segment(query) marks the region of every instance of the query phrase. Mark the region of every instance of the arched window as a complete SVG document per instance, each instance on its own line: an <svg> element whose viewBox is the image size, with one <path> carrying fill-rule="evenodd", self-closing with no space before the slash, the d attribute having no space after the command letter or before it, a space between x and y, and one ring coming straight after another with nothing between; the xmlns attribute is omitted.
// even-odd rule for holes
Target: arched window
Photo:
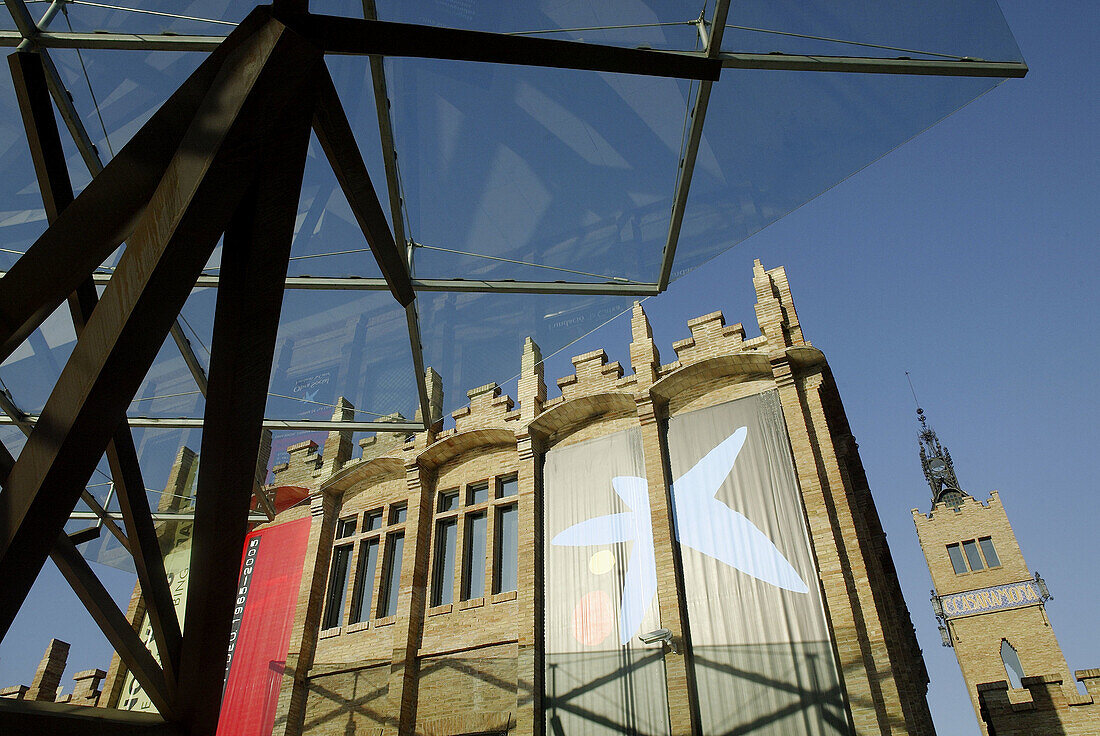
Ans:
<svg viewBox="0 0 1100 736"><path fill-rule="evenodd" d="M1013 688L1018 688L1022 687L1021 680L1024 675L1024 671L1016 650L1006 639L1002 639L1001 648L1001 658L1007 674L1010 686Z"/></svg>

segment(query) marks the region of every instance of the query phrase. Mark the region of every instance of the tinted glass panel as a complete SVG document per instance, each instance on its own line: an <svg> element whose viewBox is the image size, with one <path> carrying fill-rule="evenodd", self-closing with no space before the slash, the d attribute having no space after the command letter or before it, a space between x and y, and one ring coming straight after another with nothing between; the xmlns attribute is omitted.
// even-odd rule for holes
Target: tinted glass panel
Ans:
<svg viewBox="0 0 1100 736"><path fill-rule="evenodd" d="M980 538L979 543L986 562L989 567L996 567L1001 565L1000 561L990 537Z"/></svg>
<svg viewBox="0 0 1100 736"><path fill-rule="evenodd" d="M964 561L960 547L958 544L947 545L948 552L955 573L958 574L966 573L968 571Z"/></svg>
<svg viewBox="0 0 1100 736"><path fill-rule="evenodd" d="M371 600L375 577L379 544L379 539L371 539L361 544L354 589L353 606L350 619L350 623L370 620Z"/></svg>
<svg viewBox="0 0 1100 736"><path fill-rule="evenodd" d="M497 551L496 568L498 572L496 587L496 593L517 590L518 521L518 510L516 506L511 506L500 510L497 521Z"/></svg>
<svg viewBox="0 0 1100 736"><path fill-rule="evenodd" d="M385 593L379 613L380 618L396 614L400 581L400 575L403 552L403 533L389 537L389 552L387 556L385 575Z"/></svg>
<svg viewBox="0 0 1100 736"><path fill-rule="evenodd" d="M475 486L471 486L468 491L468 504L477 504L487 501L489 497L489 491L487 482Z"/></svg>
<svg viewBox="0 0 1100 736"><path fill-rule="evenodd" d="M340 625L346 594L348 575L348 569L351 552L351 546L345 546L334 549L330 577L323 628L333 628Z"/></svg>
<svg viewBox="0 0 1100 736"><path fill-rule="evenodd" d="M517 495L518 493L518 479L515 477L503 479L499 482L498 497L502 498Z"/></svg>
<svg viewBox="0 0 1100 736"><path fill-rule="evenodd" d="M452 519L438 523L435 558L435 567L433 579L432 606L444 605L453 603L454 576L457 524L457 520Z"/></svg>
<svg viewBox="0 0 1100 736"><path fill-rule="evenodd" d="M443 512L450 511L458 508L458 490L453 491L443 492L439 493L438 511Z"/></svg>
<svg viewBox="0 0 1100 736"><path fill-rule="evenodd" d="M346 537L352 535L355 531L356 521L354 517L346 519L342 519L338 521L337 530L335 535L337 539Z"/></svg>
<svg viewBox="0 0 1100 736"><path fill-rule="evenodd" d="M364 527L364 531L371 531L381 529L383 522L383 516L382 511L368 512L365 518Z"/></svg>
<svg viewBox="0 0 1100 736"><path fill-rule="evenodd" d="M983 569L984 567L977 545L974 540L968 540L963 543L963 548L965 552L967 560L972 571L978 571Z"/></svg>
<svg viewBox="0 0 1100 736"><path fill-rule="evenodd" d="M466 553L464 563L465 599L478 598L484 596L485 590L485 566L487 519L485 512L467 516L467 524Z"/></svg>
<svg viewBox="0 0 1100 736"><path fill-rule="evenodd" d="M391 511L391 516L390 523L392 524L403 523L406 519L407 509L405 505L402 505L398 507L394 507Z"/></svg>

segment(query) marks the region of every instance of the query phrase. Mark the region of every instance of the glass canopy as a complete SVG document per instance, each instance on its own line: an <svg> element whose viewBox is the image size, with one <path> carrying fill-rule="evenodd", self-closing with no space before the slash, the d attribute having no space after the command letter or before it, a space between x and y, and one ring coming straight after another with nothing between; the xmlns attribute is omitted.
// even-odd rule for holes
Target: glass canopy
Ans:
<svg viewBox="0 0 1100 736"><path fill-rule="evenodd" d="M725 66L718 82L434 59L388 57L373 69L369 57L329 55L326 60L394 234L407 249L415 288L420 341L410 340L406 311L389 294L354 216L315 138L310 144L266 415L294 426L275 433L271 464L283 461L287 445L326 436L308 422L330 419L338 396L354 404L358 421L416 417L418 409L417 353L443 377L446 416L466 402L466 390L494 381L506 385L517 374L524 337L531 336L548 356L805 203L1026 67L995 1L977 0L699 3L653 0L606 2L433 0L422 2L313 0L313 13L383 20L711 56ZM30 36L48 54L72 103L59 120L74 188L86 187L98 162L106 163L255 4L241 0L14 2L0 12L0 41L13 48ZM198 448L201 430L173 420L202 417L205 401L178 346L169 338L128 411L154 510L179 447ZM47 225L10 77L0 79L0 270L7 270ZM0 440L17 456L25 434L9 415L40 413L75 341L71 319L63 306L0 366L0 377L12 406ZM178 320L201 366L207 367L219 261L217 250ZM130 563L106 533L86 546L85 555L117 566ZM88 490L109 507L110 473L103 461ZM99 269L105 284L117 254ZM376 89L388 89L388 100L378 104ZM94 522L71 521L70 531Z"/></svg>

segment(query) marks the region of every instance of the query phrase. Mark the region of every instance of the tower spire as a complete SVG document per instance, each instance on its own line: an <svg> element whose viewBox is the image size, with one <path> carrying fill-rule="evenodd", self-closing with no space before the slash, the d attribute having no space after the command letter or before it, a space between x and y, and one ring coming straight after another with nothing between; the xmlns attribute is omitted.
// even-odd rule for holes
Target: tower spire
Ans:
<svg viewBox="0 0 1100 736"><path fill-rule="evenodd" d="M921 426L918 435L919 451L923 472L931 490L933 504L944 502L957 507L967 495L961 488L957 478L949 450L941 443L934 429L929 428L925 414L918 402L909 372L905 371L917 408L917 416Z"/></svg>

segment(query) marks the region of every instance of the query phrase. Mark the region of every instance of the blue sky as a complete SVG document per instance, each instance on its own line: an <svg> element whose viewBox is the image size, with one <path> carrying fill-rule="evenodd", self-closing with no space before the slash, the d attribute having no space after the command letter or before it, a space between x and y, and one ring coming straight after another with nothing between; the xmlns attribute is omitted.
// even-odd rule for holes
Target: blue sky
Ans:
<svg viewBox="0 0 1100 736"><path fill-rule="evenodd" d="M672 360L671 342L687 335L686 319L718 309L753 332L752 259L786 267L805 335L829 357L889 541L932 680L928 696L941 733L978 733L952 650L942 648L927 599L930 582L912 524L910 507L928 508L928 492L918 464L914 407L904 373L910 370L923 407L953 456L962 486L983 500L989 490L999 489L1030 567L1043 573L1055 597L1047 609L1072 670L1100 665L1091 614L1100 592L1088 551L1100 507L1092 465L1100 399L1090 372L1100 361L1097 341L1097 177L1097 114L1094 49L1098 10L1086 1L1041 5L1005 0L1001 5L1031 70L1026 79L1008 81L878 162L685 278L645 304L665 360ZM107 664L110 650L50 563L0 651L0 685L28 680L51 635L73 642L69 672ZM626 364L629 325L621 318L548 362L547 381L570 372L566 356L601 347ZM96 568L124 606L131 589L132 577L100 565Z"/></svg>

